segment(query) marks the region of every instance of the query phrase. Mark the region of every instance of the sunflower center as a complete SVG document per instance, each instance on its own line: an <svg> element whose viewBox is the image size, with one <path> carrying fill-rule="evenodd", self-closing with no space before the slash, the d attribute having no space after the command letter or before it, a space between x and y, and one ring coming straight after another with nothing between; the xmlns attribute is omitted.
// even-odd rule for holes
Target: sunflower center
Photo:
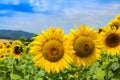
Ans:
<svg viewBox="0 0 120 80"><path fill-rule="evenodd" d="M17 55L18 55L22 52L22 48L18 46L17 45L14 49L14 53Z"/></svg>
<svg viewBox="0 0 120 80"><path fill-rule="evenodd" d="M7 48L10 48L10 45L7 45Z"/></svg>
<svg viewBox="0 0 120 80"><path fill-rule="evenodd" d="M77 52L75 54L80 57L84 58L87 57L93 53L95 46L91 38L83 36L80 36L82 37L77 38L74 44L74 50Z"/></svg>
<svg viewBox="0 0 120 80"><path fill-rule="evenodd" d="M106 38L105 42L107 46L112 48L118 46L120 41L120 39L118 35L114 33L112 34L111 34Z"/></svg>
<svg viewBox="0 0 120 80"><path fill-rule="evenodd" d="M1 58L4 58L4 55L2 55Z"/></svg>
<svg viewBox="0 0 120 80"><path fill-rule="evenodd" d="M55 56L56 55L60 52L55 48L52 48L51 51L51 55Z"/></svg>
<svg viewBox="0 0 120 80"><path fill-rule="evenodd" d="M88 51L89 49L89 44L84 44L83 49L85 50L83 51Z"/></svg>
<svg viewBox="0 0 120 80"><path fill-rule="evenodd" d="M2 45L0 45L0 49L2 49Z"/></svg>
<svg viewBox="0 0 120 80"><path fill-rule="evenodd" d="M47 42L46 42L43 48L43 53L44 59L45 57L48 61L55 62L59 60L63 57L64 53L64 49L62 43L58 42L60 41L55 40L51 40Z"/></svg>

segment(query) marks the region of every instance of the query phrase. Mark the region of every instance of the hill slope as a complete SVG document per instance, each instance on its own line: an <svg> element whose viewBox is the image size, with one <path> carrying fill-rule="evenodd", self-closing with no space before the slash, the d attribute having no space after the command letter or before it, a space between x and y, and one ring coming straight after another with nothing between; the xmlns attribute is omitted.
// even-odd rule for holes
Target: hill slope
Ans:
<svg viewBox="0 0 120 80"><path fill-rule="evenodd" d="M22 37L29 38L33 37L34 33L25 32L20 30L17 31L13 30L0 30L0 38L13 39L20 39Z"/></svg>

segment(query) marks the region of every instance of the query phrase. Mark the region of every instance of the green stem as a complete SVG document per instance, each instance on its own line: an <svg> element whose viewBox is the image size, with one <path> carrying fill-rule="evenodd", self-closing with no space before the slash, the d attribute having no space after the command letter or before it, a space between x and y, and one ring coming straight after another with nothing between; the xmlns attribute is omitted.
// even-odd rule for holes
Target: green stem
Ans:
<svg viewBox="0 0 120 80"><path fill-rule="evenodd" d="M11 73L13 74L13 72L14 62L12 65L12 69Z"/></svg>
<svg viewBox="0 0 120 80"><path fill-rule="evenodd" d="M80 79L82 76L83 70L83 66L81 65L78 70L78 80L80 80Z"/></svg>
<svg viewBox="0 0 120 80"><path fill-rule="evenodd" d="M108 74L109 68L106 68L106 80L108 80ZM109 56L107 54L106 62L109 62Z"/></svg>

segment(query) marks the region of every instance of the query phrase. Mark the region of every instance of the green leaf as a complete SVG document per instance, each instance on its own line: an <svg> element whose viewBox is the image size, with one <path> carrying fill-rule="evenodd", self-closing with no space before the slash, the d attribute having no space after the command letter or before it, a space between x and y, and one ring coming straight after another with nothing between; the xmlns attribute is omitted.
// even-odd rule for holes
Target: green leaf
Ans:
<svg viewBox="0 0 120 80"><path fill-rule="evenodd" d="M99 80L104 79L105 73L104 71L100 71L102 72L98 72L96 75Z"/></svg>
<svg viewBox="0 0 120 80"><path fill-rule="evenodd" d="M106 69L108 64L110 63L107 61L105 62L103 62L102 65L104 69Z"/></svg>
<svg viewBox="0 0 120 80"><path fill-rule="evenodd" d="M113 77L114 75L111 70L110 72L109 70L108 75L108 79Z"/></svg>
<svg viewBox="0 0 120 80"><path fill-rule="evenodd" d="M43 80L43 78L39 78L36 80Z"/></svg>
<svg viewBox="0 0 120 80"><path fill-rule="evenodd" d="M8 67L2 65L1 67L0 65L0 71L7 71L8 69Z"/></svg>
<svg viewBox="0 0 120 80"><path fill-rule="evenodd" d="M105 73L105 71L98 67L96 70L96 76L98 80L100 80L104 79Z"/></svg>
<svg viewBox="0 0 120 80"><path fill-rule="evenodd" d="M41 76L45 76L45 71L43 70L41 70L37 73Z"/></svg>
<svg viewBox="0 0 120 80"><path fill-rule="evenodd" d="M112 57L112 59L110 59L110 62L117 62L118 60L118 58L116 57Z"/></svg>
<svg viewBox="0 0 120 80"><path fill-rule="evenodd" d="M10 80L10 78L8 77L4 77L6 78L0 79L1 80Z"/></svg>
<svg viewBox="0 0 120 80"><path fill-rule="evenodd" d="M17 69L14 73L18 75L22 78L24 78L24 73L22 71L18 70Z"/></svg>
<svg viewBox="0 0 120 80"><path fill-rule="evenodd" d="M6 74L4 71L0 71L0 77L3 77L1 78L5 77L5 73Z"/></svg>
<svg viewBox="0 0 120 80"><path fill-rule="evenodd" d="M10 74L10 78L14 80L15 78L15 80L18 79L20 80L21 78L22 77L16 74Z"/></svg>
<svg viewBox="0 0 120 80"><path fill-rule="evenodd" d="M119 63L113 63L111 67L113 71L117 70L119 67Z"/></svg>

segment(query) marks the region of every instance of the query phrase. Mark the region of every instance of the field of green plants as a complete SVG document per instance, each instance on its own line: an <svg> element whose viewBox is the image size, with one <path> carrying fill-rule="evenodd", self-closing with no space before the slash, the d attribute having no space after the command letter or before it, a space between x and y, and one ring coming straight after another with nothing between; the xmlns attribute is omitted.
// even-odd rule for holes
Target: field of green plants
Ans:
<svg viewBox="0 0 120 80"><path fill-rule="evenodd" d="M33 56L32 55L22 56L17 60L18 59L14 59L10 56L7 56L5 60L0 62L0 80L78 80L79 77L79 80L119 80L120 78L120 54L119 56L111 57L107 58L105 54L103 54L101 60L94 63L90 66L83 69L77 69L75 66L71 65L70 64L70 69L57 74L49 74L44 70L41 69L34 66L34 62L31 60Z"/></svg>

